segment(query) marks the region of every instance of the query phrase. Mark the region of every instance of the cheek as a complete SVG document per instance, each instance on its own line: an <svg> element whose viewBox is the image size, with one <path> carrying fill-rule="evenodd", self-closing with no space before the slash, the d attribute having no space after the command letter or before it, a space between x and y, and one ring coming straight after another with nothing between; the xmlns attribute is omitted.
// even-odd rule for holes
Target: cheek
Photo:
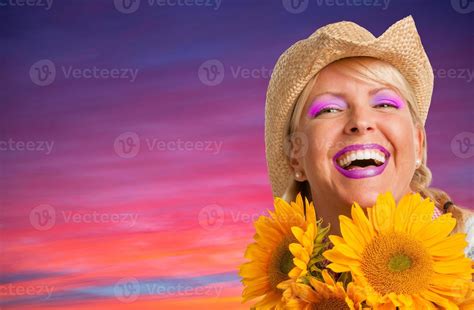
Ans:
<svg viewBox="0 0 474 310"><path fill-rule="evenodd" d="M397 121L387 122L385 123L384 132L388 138L394 149L394 154L398 165L404 164L411 165L415 162L415 146L416 142L415 137L415 131L414 126L411 119L404 118Z"/></svg>
<svg viewBox="0 0 474 310"><path fill-rule="evenodd" d="M320 167L331 163L330 156L331 150L338 146L336 144L339 130L336 127L337 125L330 122L325 122L321 124L312 124L308 127L307 131L308 141L309 145L308 146L307 160L310 161L312 166Z"/></svg>

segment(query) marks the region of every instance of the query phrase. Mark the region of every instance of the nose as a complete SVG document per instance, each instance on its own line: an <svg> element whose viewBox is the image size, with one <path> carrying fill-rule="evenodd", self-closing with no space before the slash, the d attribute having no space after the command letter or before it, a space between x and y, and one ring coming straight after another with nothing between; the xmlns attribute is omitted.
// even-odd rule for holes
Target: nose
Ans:
<svg viewBox="0 0 474 310"><path fill-rule="evenodd" d="M352 113L349 113L349 120L348 120L344 130L346 134L354 135L355 134L364 134L375 131L375 121L373 115L371 114L370 107L364 107L360 106L352 108Z"/></svg>

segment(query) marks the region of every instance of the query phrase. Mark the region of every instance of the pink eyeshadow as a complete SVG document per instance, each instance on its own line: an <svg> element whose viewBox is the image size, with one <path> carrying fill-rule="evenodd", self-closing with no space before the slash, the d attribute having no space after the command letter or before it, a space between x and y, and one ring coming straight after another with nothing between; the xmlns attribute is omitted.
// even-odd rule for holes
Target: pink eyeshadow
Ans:
<svg viewBox="0 0 474 310"><path fill-rule="evenodd" d="M398 96L394 96L389 94L376 94L378 95L374 96L373 102L376 104L387 101L393 104L396 108L400 109L400 108L404 107L405 104L404 103Z"/></svg>
<svg viewBox="0 0 474 310"><path fill-rule="evenodd" d="M326 108L336 108L343 109L347 107L347 104L343 101L339 99L336 100L326 101L315 100L311 105L308 111L308 115L309 117L313 117L319 113L322 110Z"/></svg>

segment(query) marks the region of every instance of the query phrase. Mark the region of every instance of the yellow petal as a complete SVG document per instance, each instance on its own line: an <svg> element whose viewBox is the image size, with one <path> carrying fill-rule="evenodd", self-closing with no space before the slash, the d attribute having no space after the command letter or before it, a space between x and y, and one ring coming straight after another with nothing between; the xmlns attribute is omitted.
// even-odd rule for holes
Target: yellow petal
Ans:
<svg viewBox="0 0 474 310"><path fill-rule="evenodd" d="M468 274L471 272L471 261L467 258L463 260L447 261L438 261L433 263L433 269L435 272L447 274L463 273Z"/></svg>
<svg viewBox="0 0 474 310"><path fill-rule="evenodd" d="M412 216L411 224L409 233L413 235L417 235L424 230L427 224L431 223L435 207L433 202L428 199L423 199L418 205L414 206L414 210Z"/></svg>
<svg viewBox="0 0 474 310"><path fill-rule="evenodd" d="M337 250L333 249L332 250L328 250L323 253L324 257L332 262L337 263L343 265L358 265L360 264L358 260L352 258L345 255L341 252Z"/></svg>
<svg viewBox="0 0 474 310"><path fill-rule="evenodd" d="M302 270L305 270L307 268L306 263L301 260L297 258L295 258L294 257L293 262L296 266Z"/></svg>
<svg viewBox="0 0 474 310"><path fill-rule="evenodd" d="M421 201L421 196L419 195L407 194L401 198L399 202L395 211L394 222L394 227L395 231L400 232L407 232L411 221L413 220L413 213L415 209L414 206L418 205Z"/></svg>
<svg viewBox="0 0 474 310"><path fill-rule="evenodd" d="M369 243L372 239L374 235L374 230L372 226L361 207L356 203L354 203L351 210L351 214L354 224L359 228L363 238L364 238L366 243Z"/></svg>
<svg viewBox="0 0 474 310"><path fill-rule="evenodd" d="M374 211L373 215L374 215L373 223L376 228L379 232L385 232L393 227L393 221L394 211L396 207L395 202L393 196L389 191L385 194L379 195L377 198L376 204L373 211Z"/></svg>
<svg viewBox="0 0 474 310"><path fill-rule="evenodd" d="M291 226L291 230L296 239L300 242L302 242L303 237L304 233L303 229L297 226L293 226L292 228Z"/></svg>
<svg viewBox="0 0 474 310"><path fill-rule="evenodd" d="M340 228L342 236L348 245L352 248L359 253L361 253L366 245L365 239L362 235L361 231L354 224L350 219L345 216L339 216L340 224Z"/></svg>
<svg viewBox="0 0 474 310"><path fill-rule="evenodd" d="M335 286L336 284L333 278L331 277L326 269L325 268L322 272L322 276L325 282L326 283L330 285Z"/></svg>
<svg viewBox="0 0 474 310"><path fill-rule="evenodd" d="M448 214L444 214L439 217L433 221L427 224L424 228L417 236L420 240L422 240L426 246L430 246L431 244L435 244L448 236L454 228L456 224L456 221L449 212Z"/></svg>
<svg viewBox="0 0 474 310"><path fill-rule="evenodd" d="M443 307L447 310L449 309L451 310L455 310L459 308L454 304L454 303L447 299L442 297L439 295L431 291L427 290L425 291L420 293L420 295L426 299L431 301L436 304Z"/></svg>
<svg viewBox="0 0 474 310"><path fill-rule="evenodd" d="M431 255L441 257L445 256L460 255L464 255L464 250L467 245L465 238L465 234L458 233L442 240L435 244L428 247L428 251Z"/></svg>
<svg viewBox="0 0 474 310"><path fill-rule="evenodd" d="M340 244L346 244L346 243L342 237L335 235L330 235L329 238L330 241L336 246Z"/></svg>
<svg viewBox="0 0 474 310"><path fill-rule="evenodd" d="M343 265L336 263L331 263L326 267L337 273L346 272L350 271L350 269L347 265Z"/></svg>

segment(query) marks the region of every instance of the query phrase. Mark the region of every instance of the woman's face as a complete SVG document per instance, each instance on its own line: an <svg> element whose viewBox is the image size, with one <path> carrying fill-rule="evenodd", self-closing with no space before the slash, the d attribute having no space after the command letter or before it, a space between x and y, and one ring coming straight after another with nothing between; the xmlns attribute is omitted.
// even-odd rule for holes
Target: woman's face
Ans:
<svg viewBox="0 0 474 310"><path fill-rule="evenodd" d="M296 171L303 171L303 177L309 181L315 202L351 204L355 201L365 207L373 206L378 194L391 191L397 200L410 191L409 185L416 168L416 160L422 157L423 132L414 125L407 103L397 91L377 83L355 78L346 74L347 70L337 61L321 70L304 108L298 129L307 139L308 145L298 159L293 159L292 164Z"/></svg>

